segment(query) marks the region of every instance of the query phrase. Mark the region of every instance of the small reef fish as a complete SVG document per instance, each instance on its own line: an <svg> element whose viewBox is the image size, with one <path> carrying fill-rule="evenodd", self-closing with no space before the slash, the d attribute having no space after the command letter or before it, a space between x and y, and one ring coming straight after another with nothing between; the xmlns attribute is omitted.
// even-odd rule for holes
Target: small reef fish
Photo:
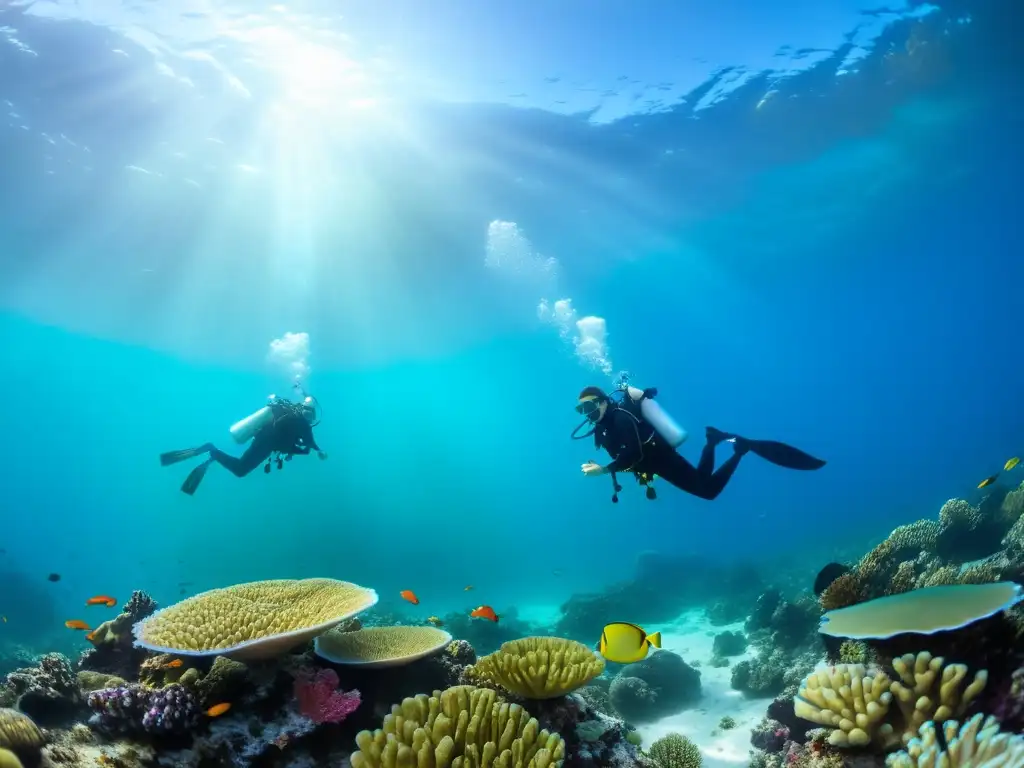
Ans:
<svg viewBox="0 0 1024 768"><path fill-rule="evenodd" d="M474 586L472 585L468 585L464 587L464 591L468 592L474 589Z"/></svg>
<svg viewBox="0 0 1024 768"><path fill-rule="evenodd" d="M400 592L400 596L407 601L414 605L418 605L420 601L414 592L410 590L404 590Z"/></svg>
<svg viewBox="0 0 1024 768"><path fill-rule="evenodd" d="M472 610L469 615L474 618L483 618L491 621L497 623L499 622L499 617L495 612L492 607L484 605Z"/></svg>
<svg viewBox="0 0 1024 768"><path fill-rule="evenodd" d="M431 616L426 619L426 622L436 627L443 627L443 621L439 617L435 616Z"/></svg>
<svg viewBox="0 0 1024 768"><path fill-rule="evenodd" d="M1004 467L1004 471L1009 471L1016 467L1020 462L1020 457L1012 457L1005 462Z"/></svg>
<svg viewBox="0 0 1024 768"><path fill-rule="evenodd" d="M605 626L602 632L597 649L604 658L612 662L626 664L637 662L647 657L651 646L661 648L661 633L657 632L649 635L639 626L624 622L614 622Z"/></svg>
<svg viewBox="0 0 1024 768"><path fill-rule="evenodd" d="M75 619L77 620L69 620L65 622L65 626L70 629L79 630L84 630L88 631L92 629L88 624L83 621Z"/></svg>
<svg viewBox="0 0 1024 768"><path fill-rule="evenodd" d="M228 711L231 707L231 703L227 702L223 702L213 706L206 710L205 714L210 717L217 717Z"/></svg>
<svg viewBox="0 0 1024 768"><path fill-rule="evenodd" d="M179 668L184 665L182 659L174 659L166 664L164 668Z"/></svg>
<svg viewBox="0 0 1024 768"><path fill-rule="evenodd" d="M986 478L978 484L977 488L980 489L992 484L997 480L998 474L996 474Z"/></svg>
<svg viewBox="0 0 1024 768"><path fill-rule="evenodd" d="M85 636L89 642L93 642L96 638L97 634L97 630L94 630L90 632Z"/></svg>
<svg viewBox="0 0 1024 768"><path fill-rule="evenodd" d="M100 595L89 598L86 602L86 606L91 606L102 605L106 607L113 607L117 602L116 598L104 595Z"/></svg>
<svg viewBox="0 0 1024 768"><path fill-rule="evenodd" d="M2 622L6 624L8 621L7 617L4 615L5 616L0 616L0 619L2 619Z"/></svg>
<svg viewBox="0 0 1024 768"><path fill-rule="evenodd" d="M60 573L50 573L48 577L47 577L50 582L56 582L60 581L61 577Z"/></svg>

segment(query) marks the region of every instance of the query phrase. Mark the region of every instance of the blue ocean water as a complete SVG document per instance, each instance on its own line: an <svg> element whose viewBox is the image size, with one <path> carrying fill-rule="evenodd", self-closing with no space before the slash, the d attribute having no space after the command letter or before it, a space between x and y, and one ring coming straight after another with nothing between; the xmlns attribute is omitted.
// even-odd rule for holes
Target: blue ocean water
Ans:
<svg viewBox="0 0 1024 768"><path fill-rule="evenodd" d="M292 5L4 3L0 8L0 100L2 373L9 392L0 476L3 520L1 634L34 646L78 648L62 621L90 617L84 598L145 588L164 604L212 587L271 577L335 576L377 588L382 608L409 609L397 592L417 591L416 618L485 603L534 613L631 575L639 552L699 553L714 561L786 562L811 574L839 548L859 545L901 523L935 514L947 497L977 498L976 483L1022 449L1018 304L1022 108L1021 11L1012 1L913 3L725 3L703 10L660 1L599 9L576 1L559 4L392 3L385 8ZM615 506L607 479L580 476L594 448L570 441L577 392L588 383L605 386L626 369L692 433L682 452L695 462L706 425L795 444L829 461L816 473L787 472L748 456L722 496L709 503L662 486L654 503L629 481ZM289 387L296 371L324 408L316 439L329 454L239 480L214 467L194 498L178 492L189 466L159 467L158 454L211 440L236 453L226 428ZM282 360L271 342L306 333Z"/></svg>

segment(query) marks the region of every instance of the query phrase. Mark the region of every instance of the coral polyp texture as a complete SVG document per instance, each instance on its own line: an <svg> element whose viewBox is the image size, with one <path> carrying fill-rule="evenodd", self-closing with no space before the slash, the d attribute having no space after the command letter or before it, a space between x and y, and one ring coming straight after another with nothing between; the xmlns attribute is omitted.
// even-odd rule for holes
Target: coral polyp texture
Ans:
<svg viewBox="0 0 1024 768"><path fill-rule="evenodd" d="M794 711L797 717L831 728L828 740L835 747L863 747L873 744L885 750L908 744L926 721L961 717L969 705L983 690L987 681L987 672L981 669L965 687L968 668L962 664L946 664L943 658L923 652L895 658L891 664L900 680L893 680L882 670L869 671L861 664L842 664L812 673L805 680L794 700ZM900 717L893 717L898 710Z"/></svg>
<svg viewBox="0 0 1024 768"><path fill-rule="evenodd" d="M150 650L181 655L206 656L219 655L237 659L256 660L276 657L376 604L377 592L352 583L325 578L298 580L273 580L252 582L204 592L157 612L134 625L135 645Z"/></svg>
<svg viewBox="0 0 1024 768"><path fill-rule="evenodd" d="M467 672L470 679L500 686L510 692L528 699L546 699L561 696L578 689L603 672L605 662L584 644L568 639L551 637L530 637L503 643L499 650L478 660Z"/></svg>
<svg viewBox="0 0 1024 768"><path fill-rule="evenodd" d="M946 721L941 728L941 735L933 720L923 724L917 737L910 740L906 750L889 756L885 764L890 768L1013 768L1024 765L1024 736L1000 732L999 723L991 716L985 718L979 713L962 724L954 720Z"/></svg>
<svg viewBox="0 0 1024 768"><path fill-rule="evenodd" d="M16 752L37 750L42 747L44 740L43 734L31 718L14 709L0 708L0 748L8 749Z"/></svg>
<svg viewBox="0 0 1024 768"><path fill-rule="evenodd" d="M500 701L494 690L467 686L458 686L427 696L422 694L393 706L391 713L385 717L381 730L360 732L355 738L359 750L350 755L353 768L559 768L565 757L565 743L559 735L540 729L537 721L521 706Z"/></svg>
<svg viewBox="0 0 1024 768"><path fill-rule="evenodd" d="M648 755L654 762L658 768L701 768L703 760L699 747L686 737L677 733L672 733L655 741L648 750Z"/></svg>
<svg viewBox="0 0 1024 768"><path fill-rule="evenodd" d="M439 653L452 641L452 636L446 631L432 627L416 626L389 626L366 628L351 632L332 630L316 638L314 645L315 654L332 663L376 668L399 666Z"/></svg>

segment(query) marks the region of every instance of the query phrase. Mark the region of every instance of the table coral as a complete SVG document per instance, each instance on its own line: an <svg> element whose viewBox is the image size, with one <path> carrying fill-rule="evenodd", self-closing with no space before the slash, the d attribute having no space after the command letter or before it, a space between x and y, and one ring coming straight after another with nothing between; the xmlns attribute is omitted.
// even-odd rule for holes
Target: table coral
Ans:
<svg viewBox="0 0 1024 768"><path fill-rule="evenodd" d="M363 667L380 667L403 666L419 659L439 653L452 642L452 637L447 631L427 626L391 626L387 627L375 627L343 632L331 630L316 638L314 642L314 652L322 658L336 664L355 665Z"/></svg>
<svg viewBox="0 0 1024 768"><path fill-rule="evenodd" d="M155 613L134 626L137 646L151 650L181 655L210 656L218 655L251 660L273 658L282 654L375 604L378 596L373 590L340 580L319 578L301 580L281 579L247 583L201 593Z"/></svg>

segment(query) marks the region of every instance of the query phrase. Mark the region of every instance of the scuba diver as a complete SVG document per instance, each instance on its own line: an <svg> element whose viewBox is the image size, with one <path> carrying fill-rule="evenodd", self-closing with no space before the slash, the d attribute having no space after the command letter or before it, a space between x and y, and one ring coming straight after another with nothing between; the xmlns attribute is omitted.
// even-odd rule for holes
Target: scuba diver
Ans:
<svg viewBox="0 0 1024 768"><path fill-rule="evenodd" d="M613 486L612 502L617 502L621 488L616 479L616 472L633 472L640 485L645 486L647 499L656 499L656 491L651 485L656 476L663 478L672 485L702 499L713 500L722 492L745 454L751 452L776 465L796 470L817 470L827 463L794 447L775 441L749 439L711 427L706 427L706 442L696 468L675 450L688 436L654 401L658 391L652 388L643 390L630 386L624 379L618 387L623 394L621 401L614 400L596 386L588 386L580 392L576 410L587 419L572 432L573 439L582 439L593 435L595 447L605 449L614 460L605 467L591 461L581 466L585 476L611 475ZM715 470L715 448L722 442L731 442L735 453ZM594 428L582 436L576 434L588 424Z"/></svg>
<svg viewBox="0 0 1024 768"><path fill-rule="evenodd" d="M167 466L209 453L208 458L192 470L181 487L182 491L190 496L194 494L211 464L217 462L238 477L244 477L265 461L264 470L268 474L273 460L281 470L284 461L290 461L293 455L307 455L314 449L321 461L328 457L316 443L312 430L319 422L316 399L307 395L299 404L272 395L268 404L231 427L230 431L235 441L241 444L251 439L251 443L240 457L229 455L209 443L193 448L165 453L160 456L161 466Z"/></svg>

